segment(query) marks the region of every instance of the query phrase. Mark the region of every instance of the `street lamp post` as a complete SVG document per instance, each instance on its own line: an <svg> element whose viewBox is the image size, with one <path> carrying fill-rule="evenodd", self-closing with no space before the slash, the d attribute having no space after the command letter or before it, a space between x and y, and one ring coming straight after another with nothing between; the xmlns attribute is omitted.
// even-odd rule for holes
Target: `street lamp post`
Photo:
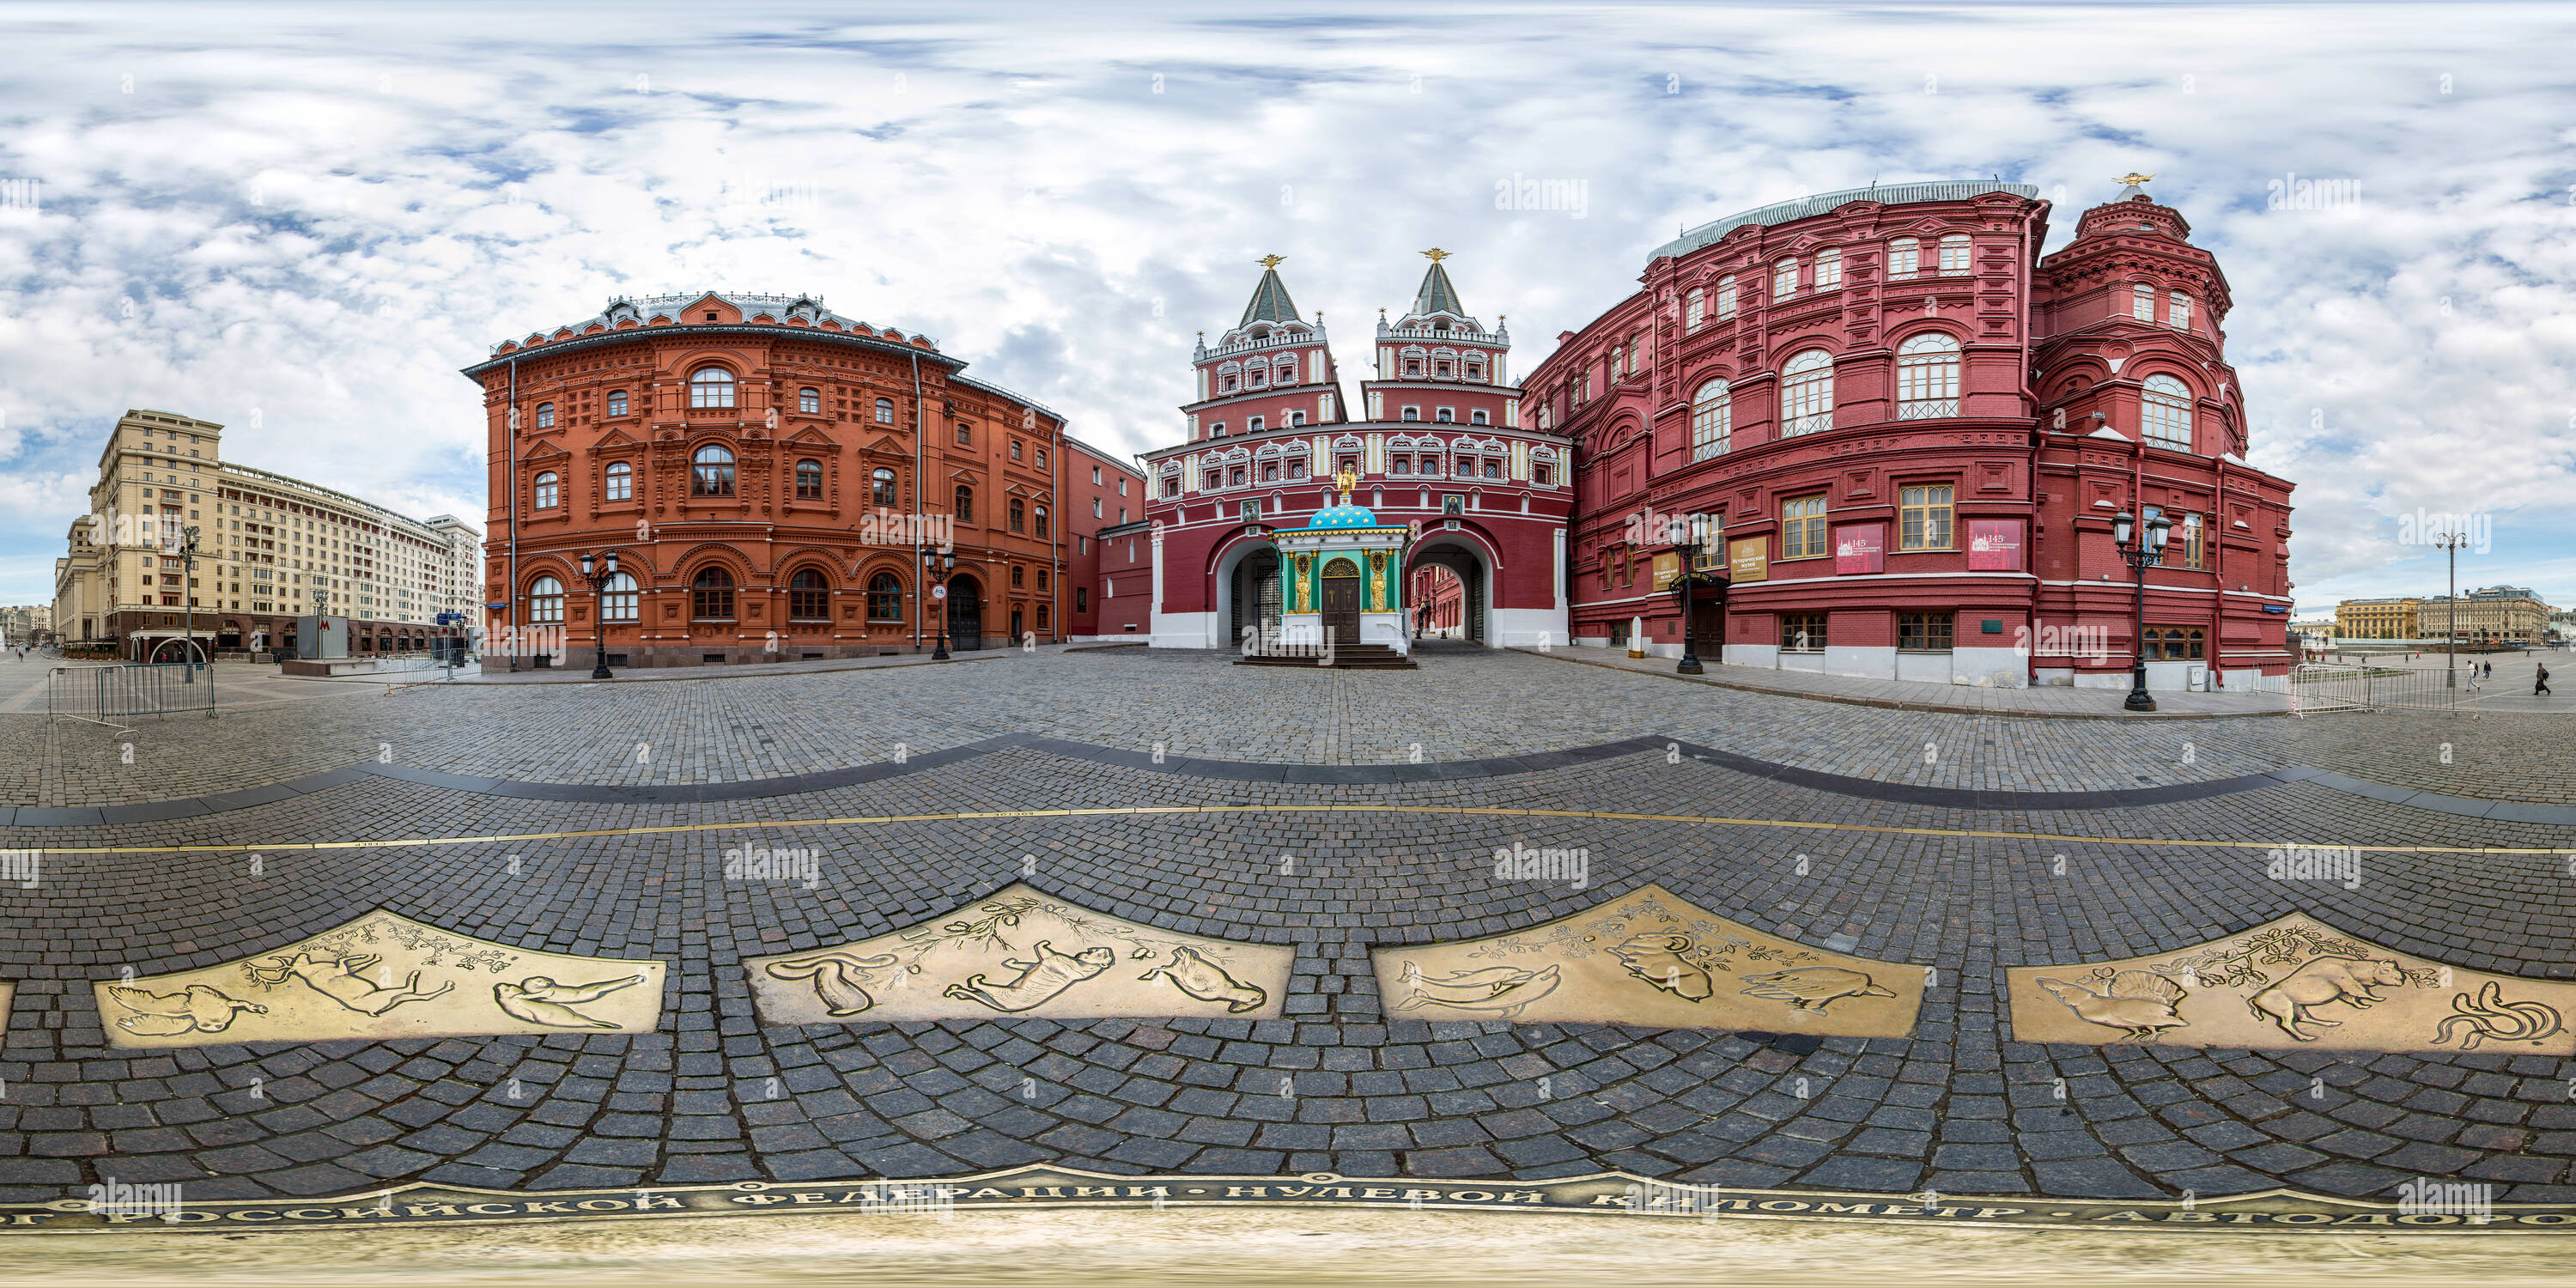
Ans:
<svg viewBox="0 0 2576 1288"><path fill-rule="evenodd" d="M2154 711L2158 706L2147 689L2146 670L2144 598L2144 568L2160 564L2171 524L2158 509L2148 518L2142 540L2132 544L2134 516L2124 509L2114 517L2115 546L2121 558L2132 568L2136 586L2135 632L2136 656L2133 671L2133 686L2123 705L2133 711Z"/></svg>
<svg viewBox="0 0 2576 1288"><path fill-rule="evenodd" d="M1680 629L1683 640L1683 651L1676 668L1677 674L1698 675L1703 673L1703 666L1696 654L1692 596L1695 587L1703 579L1698 567L1700 553L1708 539L1708 515L1695 513L1689 518L1685 538L1680 544L1681 566L1675 577L1672 589L1680 610Z"/></svg>
<svg viewBox="0 0 2576 1288"><path fill-rule="evenodd" d="M183 588L186 600L183 652L183 660L189 667L187 678L192 679L197 665L193 637L193 612L195 597L194 567L196 563L200 529L194 525L183 528L183 541L179 555L183 568Z"/></svg>
<svg viewBox="0 0 2576 1288"><path fill-rule="evenodd" d="M2446 688L2457 689L2456 662L2456 645L2457 641L2456 620L2457 593L2456 586L2456 553L2467 541L2466 534L2458 531L2447 532L2434 543L2446 551L2449 567L2449 592L2446 598Z"/></svg>
<svg viewBox="0 0 2576 1288"><path fill-rule="evenodd" d="M953 574L956 558L953 551L936 551L925 549L921 555L924 580L934 579L941 593L931 599L936 609L938 628L933 660L949 660L945 625L947 614L946 593L947 583Z"/></svg>
<svg viewBox="0 0 2576 1288"><path fill-rule="evenodd" d="M580 574L591 589L594 597L595 653L596 663L590 678L597 680L610 680L615 678L605 662L605 618L604 589L618 574L618 554L613 550L605 554L604 565L594 572L596 562L592 554L585 552L579 557Z"/></svg>

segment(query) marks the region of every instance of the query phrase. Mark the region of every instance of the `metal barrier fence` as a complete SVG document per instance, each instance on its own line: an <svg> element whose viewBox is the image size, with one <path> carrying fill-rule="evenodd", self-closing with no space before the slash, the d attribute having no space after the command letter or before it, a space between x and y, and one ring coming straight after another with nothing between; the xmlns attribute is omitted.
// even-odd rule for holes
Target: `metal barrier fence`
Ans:
<svg viewBox="0 0 2576 1288"><path fill-rule="evenodd" d="M48 715L124 729L124 720L143 715L168 715L203 711L211 717L216 706L213 669L182 663L55 667L48 674Z"/></svg>
<svg viewBox="0 0 2576 1288"><path fill-rule="evenodd" d="M2296 667L2291 678L2292 710L2304 712L2393 708L2449 710L2455 708L2465 689L2449 687L2444 670L2430 668L2376 667L2365 665L2305 664Z"/></svg>

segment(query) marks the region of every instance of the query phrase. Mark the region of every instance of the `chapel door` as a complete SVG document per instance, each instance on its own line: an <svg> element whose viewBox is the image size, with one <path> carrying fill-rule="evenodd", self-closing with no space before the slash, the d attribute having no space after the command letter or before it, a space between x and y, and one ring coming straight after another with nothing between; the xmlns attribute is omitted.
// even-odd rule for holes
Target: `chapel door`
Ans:
<svg viewBox="0 0 2576 1288"><path fill-rule="evenodd" d="M1338 561L1326 568L1322 583L1322 618L1328 642L1337 647L1358 644L1360 639L1359 618L1361 607L1361 578L1357 567L1349 562Z"/></svg>

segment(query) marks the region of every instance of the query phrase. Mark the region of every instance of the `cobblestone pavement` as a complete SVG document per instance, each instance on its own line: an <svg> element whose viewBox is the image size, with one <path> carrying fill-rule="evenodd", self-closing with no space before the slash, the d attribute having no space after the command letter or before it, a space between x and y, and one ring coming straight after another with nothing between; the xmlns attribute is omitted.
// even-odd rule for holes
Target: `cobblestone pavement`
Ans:
<svg viewBox="0 0 2576 1288"><path fill-rule="evenodd" d="M2246 691L2157 693L2158 711L2140 714L2123 709L2128 690L2048 685L2008 688L1880 679L1797 670L1720 664L1702 658L1702 672L1694 678L1678 675L1676 658L1653 656L1631 658L1624 650L1590 647L1552 649L1543 656L1670 678L1684 682L1789 694L1815 699L1910 709L1963 710L1978 714L2073 717L2125 721L2280 713L2291 709L2287 695Z"/></svg>
<svg viewBox="0 0 2576 1288"><path fill-rule="evenodd" d="M0 977L21 981L0 1061L0 1201L51 1200L100 1179L185 1182L198 1198L350 1192L405 1179L523 1188L952 1174L1045 1160L1107 1171L1544 1178L1610 1168L1725 1185L2122 1197L2226 1194L2277 1185L2382 1198L2416 1175L2493 1181L2501 1201L2576 1199L2576 1061L2499 1052L2410 1055L2016 1043L2002 1002L2005 967L2172 951L2300 909L2350 933L2462 967L2571 979L2570 829L2436 815L2295 784L2179 805L2082 812L1979 813L1833 795L1649 752L1544 773L1384 786L1219 782L1018 750L835 792L715 804L617 806L503 799L378 778L216 816L45 835L47 846L236 846L218 850L47 854L40 886L0 890ZM1381 1011L1368 949L1492 934L1589 908L1646 882L1786 938L1939 969L1911 1038L1864 1040L1569 1024L1425 1023ZM376 907L516 946L671 962L659 1032L121 1051L105 1046L87 981L199 967L291 942ZM752 1011L739 959L856 939L915 924L1020 879L1082 905L1175 930L1298 946L1282 1020L865 1023L766 1028ZM2266 880L2262 846L2282 842L2371 845L2359 887ZM1590 850L1592 888L1492 880L1488 854L1513 842ZM823 885L721 881L722 848L752 842L818 848ZM301 850L295 844L649 827L703 830ZM1220 812L799 823L942 813L1175 806ZM1654 813L1664 820L1412 812L1461 806ZM2542 852L2450 854L2410 847L2481 847Z"/></svg>
<svg viewBox="0 0 2576 1288"><path fill-rule="evenodd" d="M624 685L331 689L335 697L202 717L146 718L130 733L0 714L0 805L75 806L196 796L258 786L367 760L518 781L631 785L742 781L862 765L1020 731L1170 755L1259 762L1382 764L1523 754L1653 735L1690 740L1766 761L1886 782L1978 790L2089 791L2225 779L2292 765L2313 765L2377 782L2489 800L2576 804L2576 722L2541 715L2393 712L2129 723L1893 710L1694 685L1529 655L1455 647L1430 651L1418 672L1363 672L1233 667L1223 654L1125 648L995 656L970 663Z"/></svg>

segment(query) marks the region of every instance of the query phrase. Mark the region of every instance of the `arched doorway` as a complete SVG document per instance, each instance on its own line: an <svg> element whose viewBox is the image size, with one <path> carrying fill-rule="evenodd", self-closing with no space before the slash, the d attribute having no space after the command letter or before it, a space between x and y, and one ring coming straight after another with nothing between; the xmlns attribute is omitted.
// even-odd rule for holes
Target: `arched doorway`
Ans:
<svg viewBox="0 0 2576 1288"><path fill-rule="evenodd" d="M1322 570L1321 617L1326 640L1334 647L1356 646L1360 641L1359 620L1362 602L1362 574L1357 560L1346 555L1332 558Z"/></svg>
<svg viewBox="0 0 2576 1288"><path fill-rule="evenodd" d="M982 645L982 610L979 583L972 576L958 575L947 580L946 619L951 649L980 649Z"/></svg>
<svg viewBox="0 0 2576 1288"><path fill-rule="evenodd" d="M154 663L174 664L194 660L202 663L205 659L203 649L192 641L177 636L160 640L155 646L148 660Z"/></svg>
<svg viewBox="0 0 2576 1288"><path fill-rule="evenodd" d="M1265 638L1276 638L1279 631L1282 608L1282 588L1279 559L1275 549L1262 549L1247 555L1237 563L1232 575L1228 642L1238 642L1254 629L1260 630Z"/></svg>
<svg viewBox="0 0 2576 1288"><path fill-rule="evenodd" d="M1490 597L1490 577L1482 550L1451 533L1432 532L1416 545L1409 560L1408 585L1414 572L1427 568L1444 569L1456 579L1460 590L1455 637L1490 646L1485 613Z"/></svg>

